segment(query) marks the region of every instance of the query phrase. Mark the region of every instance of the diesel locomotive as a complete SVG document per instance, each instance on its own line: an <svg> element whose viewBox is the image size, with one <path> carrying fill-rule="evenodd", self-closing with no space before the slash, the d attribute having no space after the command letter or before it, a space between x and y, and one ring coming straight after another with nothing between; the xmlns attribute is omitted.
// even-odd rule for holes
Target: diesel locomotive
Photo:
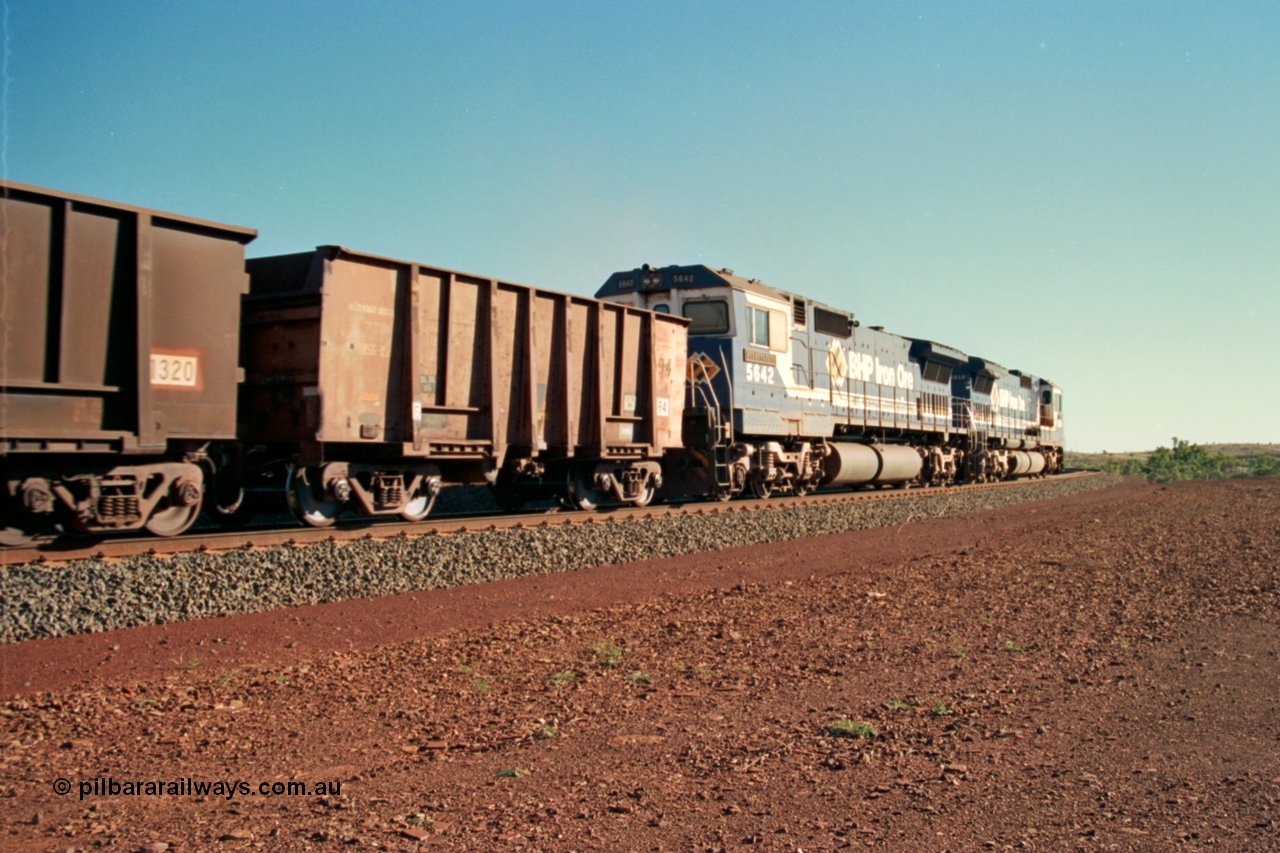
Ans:
<svg viewBox="0 0 1280 853"><path fill-rule="evenodd" d="M1052 382L931 341L898 336L878 327L863 328L852 314L732 273L701 266L645 267L612 274L596 294L599 299L689 319L689 385L680 448L672 452L667 468L670 491L728 498L745 490L764 498L776 491L800 494L821 486L892 486L973 482L1056 473L1062 468L1063 437L1062 390Z"/></svg>
<svg viewBox="0 0 1280 853"><path fill-rule="evenodd" d="M182 533L203 513L227 524L243 523L257 494L276 494L303 525L328 526L343 512L422 520L446 484L488 484L504 509L547 496L584 510L609 501L642 506L655 498L801 494L817 487L934 485L1054 473L1062 463L1062 391L1054 384L947 347L861 327L851 314L708 266L643 268L611 275L594 299L329 246L291 255L244 259L255 230L12 182L0 182L0 279L0 544L18 544L43 531L97 533L145 529L161 537Z"/></svg>

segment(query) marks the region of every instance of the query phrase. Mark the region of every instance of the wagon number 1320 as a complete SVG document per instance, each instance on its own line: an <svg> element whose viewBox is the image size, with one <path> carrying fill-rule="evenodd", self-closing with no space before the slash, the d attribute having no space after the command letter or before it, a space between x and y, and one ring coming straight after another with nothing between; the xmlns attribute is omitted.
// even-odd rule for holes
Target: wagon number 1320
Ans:
<svg viewBox="0 0 1280 853"><path fill-rule="evenodd" d="M150 357L151 385L193 387L197 386L198 366L198 358L194 356L163 354L152 353Z"/></svg>

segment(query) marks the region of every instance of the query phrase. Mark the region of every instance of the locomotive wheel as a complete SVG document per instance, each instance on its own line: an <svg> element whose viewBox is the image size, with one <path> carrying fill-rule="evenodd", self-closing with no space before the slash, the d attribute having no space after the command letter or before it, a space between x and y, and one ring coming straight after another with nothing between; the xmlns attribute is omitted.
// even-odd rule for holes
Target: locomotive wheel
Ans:
<svg viewBox="0 0 1280 853"><path fill-rule="evenodd" d="M322 528L332 526L343 508L342 502L335 500L323 500L316 496L313 486L309 479L314 473L305 467L296 465L291 467L286 485L286 496L290 512L299 522L309 526Z"/></svg>
<svg viewBox="0 0 1280 853"><path fill-rule="evenodd" d="M408 501L400 511L400 516L405 520L411 522L419 522L427 517L434 505L435 496L425 491L425 481L422 489Z"/></svg>
<svg viewBox="0 0 1280 853"><path fill-rule="evenodd" d="M171 505L164 503L149 517L144 526L146 530L154 535L162 537L169 537L176 536L186 531L194 522L198 516L201 508L201 503L197 502L189 506Z"/></svg>
<svg viewBox="0 0 1280 853"><path fill-rule="evenodd" d="M802 497L808 494L810 490L810 485L808 481L802 480L798 480L793 483L792 492L797 497Z"/></svg>
<svg viewBox="0 0 1280 853"><path fill-rule="evenodd" d="M750 490L755 497L762 499L767 499L772 495L773 491L772 485L757 478L753 477L749 483Z"/></svg>
<svg viewBox="0 0 1280 853"><path fill-rule="evenodd" d="M603 498L603 493L587 485L593 474L593 469L588 466L582 466L572 470L568 477L568 497L571 505L576 509L588 511L596 509Z"/></svg>

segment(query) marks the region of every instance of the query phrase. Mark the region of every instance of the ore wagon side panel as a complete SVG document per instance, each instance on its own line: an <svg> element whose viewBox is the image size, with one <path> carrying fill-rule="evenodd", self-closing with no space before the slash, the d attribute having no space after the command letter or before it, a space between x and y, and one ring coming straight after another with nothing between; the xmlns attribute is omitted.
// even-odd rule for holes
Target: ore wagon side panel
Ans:
<svg viewBox="0 0 1280 853"><path fill-rule="evenodd" d="M405 440L403 377L406 337L404 327L407 313L401 306L407 294L407 271L402 266L342 257L328 261L322 290L319 365L320 424L315 440L326 443L399 442Z"/></svg>
<svg viewBox="0 0 1280 853"><path fill-rule="evenodd" d="M663 448L681 446L681 412L685 393L687 362L687 332L685 324L661 315L653 315L651 323L652 406L655 444Z"/></svg>
<svg viewBox="0 0 1280 853"><path fill-rule="evenodd" d="M536 393L533 410L536 426L534 447L564 455L570 447L569 435L565 415L568 396L569 377L566 370L566 328L569 300L567 296L538 292L533 320L534 350L539 356L535 365L534 386Z"/></svg>
<svg viewBox="0 0 1280 853"><path fill-rule="evenodd" d="M240 294L245 290L244 245L254 238L254 231L51 190L0 182L7 262L4 274L3 355L0 373L4 397L3 450L21 452L163 452L169 439L234 439Z"/></svg>
<svg viewBox="0 0 1280 853"><path fill-rule="evenodd" d="M163 418L159 428L172 438L234 438L237 389L241 376L236 356L239 344L240 298L247 288L243 244L211 238L207 232L191 230L179 224L156 219L150 231L152 278L149 324L150 337L149 364L142 367L150 375L151 409L156 418ZM145 386L145 375L140 374L140 385ZM140 240L140 251L146 253L144 242Z"/></svg>
<svg viewBox="0 0 1280 853"><path fill-rule="evenodd" d="M468 442L489 441L491 425L485 413L487 407L485 386L489 304L487 282L442 271L422 269L419 273L419 366L413 379L421 407L420 435L423 440L461 439Z"/></svg>
<svg viewBox="0 0 1280 853"><path fill-rule="evenodd" d="M241 432L250 442L297 442L307 435L312 435L319 426L318 357L320 346L320 300L318 294L306 294L288 301L246 302L243 345L247 379L242 387Z"/></svg>
<svg viewBox="0 0 1280 853"><path fill-rule="evenodd" d="M567 343L567 353L569 381L568 432L573 447L598 447L600 443L600 430L597 413L597 372L596 342L599 338L598 319L601 308L597 303L574 300L571 304Z"/></svg>
<svg viewBox="0 0 1280 853"><path fill-rule="evenodd" d="M492 316L492 326L490 362L492 367L494 435L500 439L495 451L502 451L511 445L522 446L527 445L528 426L522 410L522 403L527 392L529 307L528 292L495 283L493 287L494 305Z"/></svg>

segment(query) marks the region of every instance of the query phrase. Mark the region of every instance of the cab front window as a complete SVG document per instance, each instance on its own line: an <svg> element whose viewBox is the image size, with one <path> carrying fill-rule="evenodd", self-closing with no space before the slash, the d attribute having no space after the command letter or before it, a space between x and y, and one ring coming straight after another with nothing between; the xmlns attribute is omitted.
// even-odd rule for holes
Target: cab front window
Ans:
<svg viewBox="0 0 1280 853"><path fill-rule="evenodd" d="M682 313L684 317L690 320L689 335L714 335L727 334L729 330L729 311L727 302L720 300L689 302L684 303L682 307Z"/></svg>

